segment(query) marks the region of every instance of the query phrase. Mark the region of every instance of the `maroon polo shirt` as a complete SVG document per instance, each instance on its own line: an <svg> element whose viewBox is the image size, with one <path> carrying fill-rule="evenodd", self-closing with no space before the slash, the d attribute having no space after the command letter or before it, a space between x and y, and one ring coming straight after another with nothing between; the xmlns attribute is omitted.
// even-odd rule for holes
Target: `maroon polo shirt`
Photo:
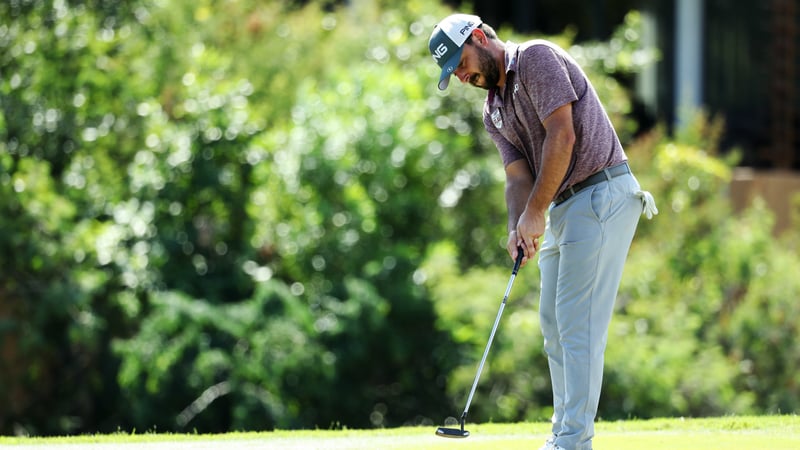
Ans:
<svg viewBox="0 0 800 450"><path fill-rule="evenodd" d="M519 45L508 42L505 49L506 67L506 79L504 87L490 90L484 106L483 117L484 124L499 151L505 166L519 159L526 159L535 178L541 169L543 145L546 133L542 123L552 113L561 106L571 103L576 136L571 163L556 196L574 184L603 169L621 163L627 159L618 137L592 85L575 60L565 51L551 42L540 40L533 40Z"/></svg>

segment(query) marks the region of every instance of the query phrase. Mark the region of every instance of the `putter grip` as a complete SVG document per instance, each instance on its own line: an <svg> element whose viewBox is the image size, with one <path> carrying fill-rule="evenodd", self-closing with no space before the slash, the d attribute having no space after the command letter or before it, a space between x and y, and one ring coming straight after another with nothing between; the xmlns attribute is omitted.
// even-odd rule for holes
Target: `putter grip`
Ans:
<svg viewBox="0 0 800 450"><path fill-rule="evenodd" d="M518 255L515 262L512 273L516 275L521 265L522 261L524 257L524 250L520 245L517 249L518 251Z"/></svg>

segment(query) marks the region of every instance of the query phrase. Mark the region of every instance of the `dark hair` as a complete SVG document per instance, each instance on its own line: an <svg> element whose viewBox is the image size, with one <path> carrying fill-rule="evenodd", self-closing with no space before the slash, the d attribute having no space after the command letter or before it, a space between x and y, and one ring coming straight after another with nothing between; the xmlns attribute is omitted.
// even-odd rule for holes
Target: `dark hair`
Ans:
<svg viewBox="0 0 800 450"><path fill-rule="evenodd" d="M489 39L494 39L494 40L498 39L498 37L494 29L490 26L488 24L482 23L478 28L484 31L484 32Z"/></svg>
<svg viewBox="0 0 800 450"><path fill-rule="evenodd" d="M485 23L481 23L477 28L482 30L488 39L494 40L498 39L497 35L495 31L492 27ZM472 44L472 34L465 40L465 44Z"/></svg>

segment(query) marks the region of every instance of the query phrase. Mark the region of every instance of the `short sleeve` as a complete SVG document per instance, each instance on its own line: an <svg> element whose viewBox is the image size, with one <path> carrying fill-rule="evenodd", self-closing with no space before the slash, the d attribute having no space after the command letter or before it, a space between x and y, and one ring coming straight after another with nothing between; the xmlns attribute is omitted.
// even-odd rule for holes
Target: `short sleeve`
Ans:
<svg viewBox="0 0 800 450"><path fill-rule="evenodd" d="M538 116L543 121L559 108L569 103L575 102L579 98L573 85L566 62L563 57L554 49L546 45L533 45L520 52L518 70L518 75L521 82L526 89Z"/></svg>

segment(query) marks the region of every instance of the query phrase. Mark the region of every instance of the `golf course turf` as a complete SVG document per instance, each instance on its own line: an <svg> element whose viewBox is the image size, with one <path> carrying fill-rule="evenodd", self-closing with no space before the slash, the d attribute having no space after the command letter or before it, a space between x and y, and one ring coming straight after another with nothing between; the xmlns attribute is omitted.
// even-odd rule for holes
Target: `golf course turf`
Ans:
<svg viewBox="0 0 800 450"><path fill-rule="evenodd" d="M385 449L537 449L549 434L549 423L538 422L511 424L466 424L471 436L465 439L444 439L435 435L436 426L364 430L302 430L263 432L240 432L212 435L195 434L125 433L44 438L0 437L0 448L40 450L48 449L69 450L85 449L94 450L127 449L162 450L173 449L212 450L235 449L334 449L338 450ZM687 419L683 418L597 422L594 450L800 450L800 416L792 415L775 416L734 416L717 418Z"/></svg>

